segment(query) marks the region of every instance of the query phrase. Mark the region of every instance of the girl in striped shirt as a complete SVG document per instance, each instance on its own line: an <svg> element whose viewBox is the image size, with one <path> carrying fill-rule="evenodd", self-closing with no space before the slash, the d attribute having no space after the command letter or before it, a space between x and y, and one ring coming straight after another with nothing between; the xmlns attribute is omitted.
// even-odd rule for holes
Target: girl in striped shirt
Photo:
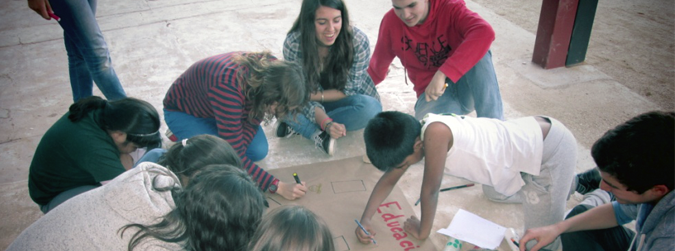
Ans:
<svg viewBox="0 0 675 251"><path fill-rule="evenodd" d="M263 159L268 153L268 144L260 123L264 121L268 124L274 116L278 117L293 116L309 99L309 90L304 80L299 64L278 60L268 52L253 53L249 52L232 52L210 57L196 62L173 83L163 101L165 120L172 134L169 139L175 141L201 134L216 135L228 141L241 157L243 166L263 191L277 192L285 198L291 200L302 197L307 189L304 184L284 183L279 180L258 166L253 162Z"/></svg>

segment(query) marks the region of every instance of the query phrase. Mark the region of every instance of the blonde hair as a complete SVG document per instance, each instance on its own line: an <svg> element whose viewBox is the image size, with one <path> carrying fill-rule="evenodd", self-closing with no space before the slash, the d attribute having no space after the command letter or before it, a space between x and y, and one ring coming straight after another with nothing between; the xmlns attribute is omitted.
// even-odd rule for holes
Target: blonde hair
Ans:
<svg viewBox="0 0 675 251"><path fill-rule="evenodd" d="M289 114L293 114L297 112L309 101L310 89L303 76L301 67L297 63L278 60L267 51L255 53L244 53L234 59L235 62L243 66L245 68L238 71L237 78L246 96L246 99L252 101L253 107L249 116L249 120L258 119L262 119L266 121L270 121L272 117L282 118ZM275 113L270 115L266 109L276 103L277 105Z"/></svg>

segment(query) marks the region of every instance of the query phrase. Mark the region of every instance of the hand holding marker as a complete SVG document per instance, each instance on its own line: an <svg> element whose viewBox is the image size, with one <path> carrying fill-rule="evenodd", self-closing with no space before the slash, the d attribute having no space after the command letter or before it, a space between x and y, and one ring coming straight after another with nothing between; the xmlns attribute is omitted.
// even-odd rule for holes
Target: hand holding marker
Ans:
<svg viewBox="0 0 675 251"><path fill-rule="evenodd" d="M442 192L456 189L468 187L471 187L475 185L474 183L470 183L470 184L463 185L451 187L440 189L440 192ZM421 199L421 198L417 200L417 202L413 205L417 206L420 203Z"/></svg>
<svg viewBox="0 0 675 251"><path fill-rule="evenodd" d="M301 182L297 174L298 173L293 173L293 176L297 184L301 184Z"/></svg>
<svg viewBox="0 0 675 251"><path fill-rule="evenodd" d="M360 228L363 230L366 235L370 235L370 234L356 218L355 221L359 227ZM373 242L373 244L377 244L377 243L374 238L371 237L371 239Z"/></svg>

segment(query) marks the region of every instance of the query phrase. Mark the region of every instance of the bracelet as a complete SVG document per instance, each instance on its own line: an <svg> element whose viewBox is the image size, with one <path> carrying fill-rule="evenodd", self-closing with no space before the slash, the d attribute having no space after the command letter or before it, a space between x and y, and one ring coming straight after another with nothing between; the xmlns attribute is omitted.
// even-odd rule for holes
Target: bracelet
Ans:
<svg viewBox="0 0 675 251"><path fill-rule="evenodd" d="M330 119L330 122L334 121L329 117L327 117L321 121L320 126L321 130L324 131L325 131L325 127L324 125L328 119L329 121Z"/></svg>
<svg viewBox="0 0 675 251"><path fill-rule="evenodd" d="M324 95L322 90L321 92L321 103L325 102L324 101Z"/></svg>
<svg viewBox="0 0 675 251"><path fill-rule="evenodd" d="M279 187L280 180L275 178L268 188L268 189L271 194L275 194L277 191Z"/></svg>
<svg viewBox="0 0 675 251"><path fill-rule="evenodd" d="M325 127L324 125L325 130L328 130L329 128L333 123L333 121L328 121L330 122L326 123Z"/></svg>

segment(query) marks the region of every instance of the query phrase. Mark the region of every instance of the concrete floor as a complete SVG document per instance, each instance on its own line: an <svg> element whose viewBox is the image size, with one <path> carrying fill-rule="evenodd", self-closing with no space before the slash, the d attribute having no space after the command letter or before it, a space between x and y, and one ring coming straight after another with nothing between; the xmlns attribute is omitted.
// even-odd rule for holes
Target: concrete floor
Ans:
<svg viewBox="0 0 675 251"><path fill-rule="evenodd" d="M541 114L550 115L565 123L577 137L579 156L577 170L582 171L594 167L588 148L604 131L642 112L659 109L673 110L674 57L673 34L675 30L673 2L662 0L644 6L627 1L600 2L586 62L575 67L546 70L530 62L541 3L537 1L467 1L467 5L491 23L498 36L492 46L493 58L502 93L507 118ZM160 110L162 98L175 78L197 60L220 53L238 50L256 51L266 49L281 57L282 44L286 33L299 12L300 0L283 1L265 0L240 1L148 0L99 1L97 18L111 51L113 64L129 96L147 100ZM0 246L3 250L24 229L42 215L28 195L27 186L28 167L37 144L44 133L67 109L72 102L62 31L55 21L43 20L28 8L25 1L4 1L0 6L0 163ZM363 155L365 151L360 130L338 140L336 155L331 158L314 148L313 143L300 137L276 139L273 124L264 127L270 144L270 155L259 164L268 169L340 159ZM475 187L442 195L434 229L445 228L460 207L507 227L512 227L522 233L522 215L518 206L492 203L482 195L480 188ZM411 86L404 85L402 67L396 61L387 79L378 87L385 110L396 110L411 113L416 98ZM390 1L346 0L352 22L366 33L374 47L381 18L391 7ZM411 204L417 199L421 181L422 163L402 177L400 185ZM439 249L445 242L445 237L435 234L430 238ZM448 186L463 183L459 179L447 176L443 184ZM567 203L573 207L581 197L577 194ZM646 35L634 36L645 30L653 31ZM167 130L163 123L161 131Z"/></svg>

